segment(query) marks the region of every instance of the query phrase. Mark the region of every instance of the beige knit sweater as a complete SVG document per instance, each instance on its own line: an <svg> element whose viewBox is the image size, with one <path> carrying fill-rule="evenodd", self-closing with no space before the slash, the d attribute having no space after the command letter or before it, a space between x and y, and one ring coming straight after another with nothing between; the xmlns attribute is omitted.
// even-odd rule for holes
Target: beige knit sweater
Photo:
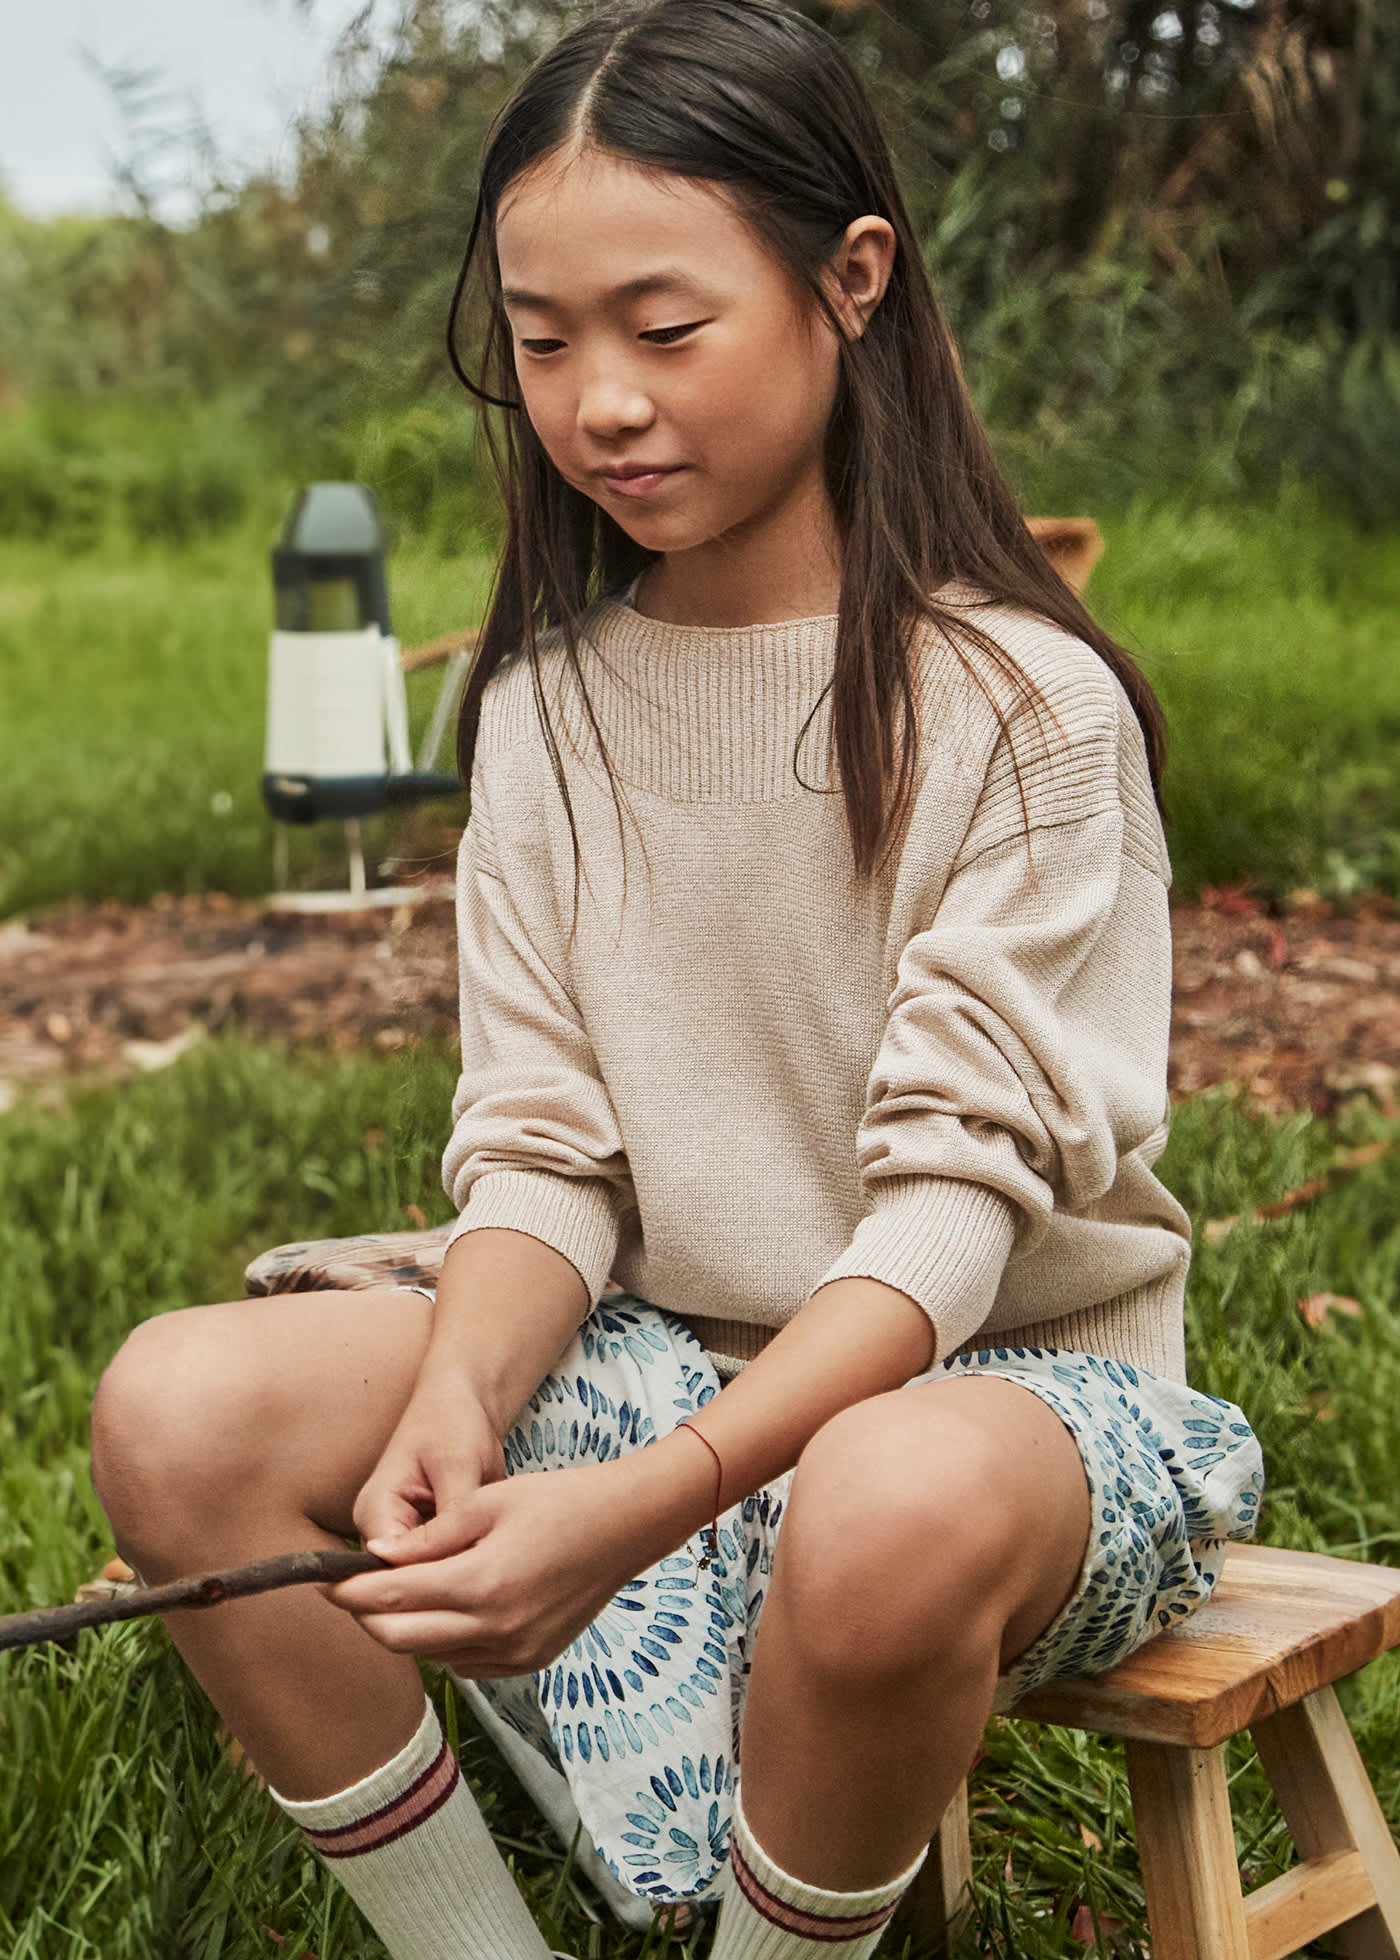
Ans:
<svg viewBox="0 0 1400 1960"><path fill-rule="evenodd" d="M517 660L488 687L458 877L463 1065L443 1173L463 1230L507 1226L547 1242L574 1263L593 1300L615 1281L689 1321L726 1368L753 1355L824 1280L863 1274L903 1291L930 1315L940 1355L985 1344L1083 1348L1181 1378L1188 1220L1150 1168L1165 1139L1170 971L1166 857L1137 722L1117 682L1091 649L1042 621L961 599L1050 706L1038 715L984 654L968 663L931 627L917 641L921 745L916 800L899 846L872 882L857 880L827 747L833 616L735 630L657 624L618 602L600 607L582 657L590 697L621 787L618 812L563 656L550 648L542 665L582 851L576 920L569 826L542 737L528 664Z"/></svg>

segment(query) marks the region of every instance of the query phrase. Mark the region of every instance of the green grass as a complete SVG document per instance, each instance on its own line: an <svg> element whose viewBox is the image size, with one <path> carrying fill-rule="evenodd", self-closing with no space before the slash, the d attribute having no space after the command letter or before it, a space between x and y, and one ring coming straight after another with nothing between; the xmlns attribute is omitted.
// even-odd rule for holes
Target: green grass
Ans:
<svg viewBox="0 0 1400 1960"><path fill-rule="evenodd" d="M1109 546L1090 593L1098 615L1137 652L1163 699L1171 728L1172 758L1167 783L1172 852L1180 890L1247 879L1284 891L1303 883L1342 897L1364 887L1400 892L1400 661L1396 657L1396 620L1400 615L1400 534L1359 531L1311 496L1285 489L1273 508L1156 508L1144 502L1102 523Z"/></svg>
<svg viewBox="0 0 1400 1960"><path fill-rule="evenodd" d="M448 1051L430 1046L398 1060L295 1055L219 1038L162 1075L77 1093L62 1109L19 1106L0 1120L0 1256L7 1279L0 1356L0 1612L64 1600L110 1548L86 1468L86 1408L98 1372L134 1321L196 1299L237 1296L245 1259L279 1239L402 1226L407 1202L444 1216L436 1171L453 1071ZM382 1954L270 1805L227 1764L210 1715L155 1625L85 1635L73 1651L38 1649L0 1658L0 1948L10 1960L297 1960L382 1960ZM1397 1562L1400 1549L1400 1151L1341 1182L1309 1209L1198 1250L1188 1332L1196 1381L1245 1405L1263 1440L1272 1480L1262 1529L1270 1541ZM997 1723L973 1783L977 1914L963 1951L1019 1960L1074 1960L1066 1921L1081 1900L1125 1925L1101 1951L1140 1955L1144 1921L1121 1754L1084 1736ZM1373 1112L1263 1123L1216 1092L1179 1109L1166 1174L1198 1220L1242 1213L1318 1172L1341 1149L1388 1132ZM642 1960L642 1942L589 1920L578 1884L482 1741L464 1736L466 1765L554 1946L601 1960ZM1400 1824L1400 1666L1393 1656L1346 1689L1345 1701L1393 1825ZM1242 1858L1262 1878L1282 1857L1282 1841L1254 1766L1241 1751L1233 1769ZM1313 1333L1295 1311L1298 1298L1323 1289L1356 1297L1363 1314Z"/></svg>
<svg viewBox="0 0 1400 1960"><path fill-rule="evenodd" d="M1400 603L1400 538L1359 532L1300 493L1285 493L1272 508L1155 506L1143 501L1105 521L1110 546L1092 591L1100 615L1135 648L1164 696L1172 724L1171 837L1179 891L1248 878L1283 890L1306 883L1342 896L1364 884L1400 892L1400 774L1392 765L1400 724L1400 662L1394 658L1394 623ZM271 832L260 801L269 584L266 550L271 524L250 516L238 528L176 548L107 539L82 552L30 540L0 544L0 915L71 898L138 900L158 891L266 892L272 881ZM409 526L390 570L397 629L407 644L478 617L489 566L481 552L445 557ZM300 874L340 877L333 830L296 838ZM371 848L392 853L394 838L380 819ZM425 675L415 693L420 719L436 679Z"/></svg>

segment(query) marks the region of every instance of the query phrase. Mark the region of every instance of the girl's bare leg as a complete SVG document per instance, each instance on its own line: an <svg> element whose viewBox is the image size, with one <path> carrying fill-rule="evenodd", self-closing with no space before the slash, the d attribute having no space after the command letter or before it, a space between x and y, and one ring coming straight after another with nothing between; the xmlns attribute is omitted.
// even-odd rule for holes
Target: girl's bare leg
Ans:
<svg viewBox="0 0 1400 1960"><path fill-rule="evenodd" d="M351 1508L407 1402L429 1334L427 1301L402 1290L289 1295L193 1309L149 1320L131 1336L103 1378L93 1417L94 1479L122 1551L149 1583L297 1549L336 1545L353 1532ZM269 1783L293 1800L341 1791L393 1757L413 1734L423 1714L423 1689L415 1662L384 1650L312 1587L300 1587L203 1611L168 1615L170 1635L226 1723Z"/></svg>
<svg viewBox="0 0 1400 1960"><path fill-rule="evenodd" d="M819 1433L800 1460L758 1637L744 1731L742 1796L746 1823L775 1866L830 1892L854 1893L881 1885L910 1866L930 1839L973 1758L991 1709L997 1673L1044 1631L1078 1584L1090 1523L1090 1498L1078 1446L1051 1409L1030 1391L1000 1378L964 1378L878 1396L838 1416Z"/></svg>

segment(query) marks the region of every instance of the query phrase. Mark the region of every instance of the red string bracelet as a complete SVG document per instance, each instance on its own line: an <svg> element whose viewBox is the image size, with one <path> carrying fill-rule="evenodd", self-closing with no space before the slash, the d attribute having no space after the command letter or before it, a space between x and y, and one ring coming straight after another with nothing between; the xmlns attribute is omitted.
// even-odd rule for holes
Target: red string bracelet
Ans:
<svg viewBox="0 0 1400 1960"><path fill-rule="evenodd" d="M712 1521L708 1527L709 1539L708 1548L698 1562L698 1570L706 1570L718 1556L718 1522L723 1476L723 1466L718 1452L710 1441L687 1421L683 1421L677 1426L689 1431L709 1452L714 1461L716 1469L716 1480L712 1513Z"/></svg>

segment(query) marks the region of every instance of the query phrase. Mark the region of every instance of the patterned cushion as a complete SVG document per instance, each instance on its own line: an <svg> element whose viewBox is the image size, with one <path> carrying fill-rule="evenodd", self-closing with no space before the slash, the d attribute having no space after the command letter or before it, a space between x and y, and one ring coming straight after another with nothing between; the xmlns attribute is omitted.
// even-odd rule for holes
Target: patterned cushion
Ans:
<svg viewBox="0 0 1400 1960"><path fill-rule="evenodd" d="M389 1286L424 1285L434 1288L441 1268L450 1226L428 1230L289 1243L261 1253L244 1269L247 1294L260 1296L316 1290L357 1290Z"/></svg>

